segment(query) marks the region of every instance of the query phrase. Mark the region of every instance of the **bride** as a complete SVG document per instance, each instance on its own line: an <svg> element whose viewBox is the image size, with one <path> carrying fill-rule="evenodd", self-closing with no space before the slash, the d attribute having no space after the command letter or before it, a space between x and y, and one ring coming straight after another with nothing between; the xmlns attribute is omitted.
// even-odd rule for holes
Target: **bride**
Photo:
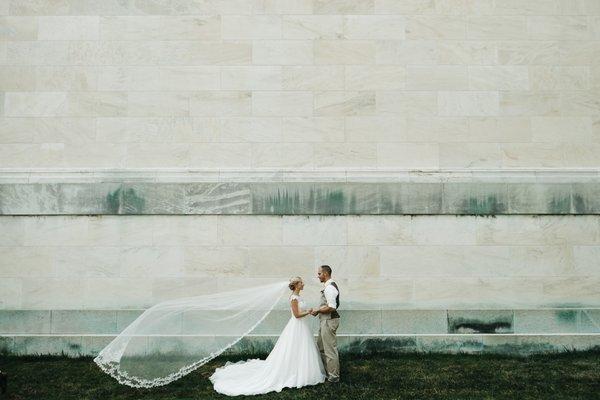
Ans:
<svg viewBox="0 0 600 400"><path fill-rule="evenodd" d="M293 292L290 296L290 302L291 318L283 330L274 347L265 360L251 359L235 363L227 362L225 366L216 369L210 379L214 386L215 391L229 396L262 394L273 391L280 392L284 387L297 388L308 385L313 385L324 382L326 378L326 373L307 318L313 310L305 308L305 303L300 295L300 291L305 287L301 277L295 277L290 280L289 287Z"/></svg>

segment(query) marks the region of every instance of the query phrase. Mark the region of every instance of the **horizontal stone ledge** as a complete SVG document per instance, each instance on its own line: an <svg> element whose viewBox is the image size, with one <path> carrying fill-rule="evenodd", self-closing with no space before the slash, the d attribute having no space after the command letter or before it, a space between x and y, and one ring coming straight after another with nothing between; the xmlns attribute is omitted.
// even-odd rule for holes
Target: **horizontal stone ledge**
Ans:
<svg viewBox="0 0 600 400"><path fill-rule="evenodd" d="M462 168L457 169L447 168L424 168L420 169L386 168L324 168L312 169L300 168L288 169L276 168L229 169L209 168L198 169L190 168L129 168L125 169L109 168L0 168L0 183L50 183L113 182L155 182L172 183L207 182L220 183L243 182L307 182L311 183L322 182L369 182L373 183L388 182L416 182L425 183L448 182L498 182L551 183L596 182L600 179L600 169L594 168L520 168L484 169Z"/></svg>
<svg viewBox="0 0 600 400"><path fill-rule="evenodd" d="M155 182L89 182L67 183L0 183L0 215L253 215L501 215L522 214L545 215L575 215L600 214L600 180L587 182L562 183L542 182L320 182L179 182L175 183Z"/></svg>
<svg viewBox="0 0 600 400"><path fill-rule="evenodd" d="M457 310L340 310L341 322L338 332L341 335L371 335L466 334L470 335L485 334L600 334L600 308L557 308L555 309ZM0 310L0 335L109 335L119 333L139 316L144 310ZM273 310L251 333L258 335L270 335L280 333L291 317L289 310ZM186 318L181 318L181 331L172 333L183 335L194 335L199 328L196 314L192 313ZM312 317L309 322L315 332L318 328L318 319Z"/></svg>
<svg viewBox="0 0 600 400"><path fill-rule="evenodd" d="M524 355L570 351L600 350L600 335L595 334L567 335L483 335L415 335L393 336L380 335L376 336L348 335L338 337L338 347L341 353L346 354L430 352L438 353L466 353L481 354L485 353L519 355ZM66 355L74 357L81 356L95 356L108 344L113 340L115 336L4 336L0 335L0 354L15 355ZM271 336L249 336L244 338L224 353L228 355L255 355L269 353L278 337L276 334ZM189 357L190 353L181 355Z"/></svg>

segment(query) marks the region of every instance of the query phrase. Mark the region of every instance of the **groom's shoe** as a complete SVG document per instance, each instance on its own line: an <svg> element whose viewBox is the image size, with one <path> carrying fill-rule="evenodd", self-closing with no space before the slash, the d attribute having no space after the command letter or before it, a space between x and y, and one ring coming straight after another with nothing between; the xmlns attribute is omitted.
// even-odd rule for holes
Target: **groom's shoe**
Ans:
<svg viewBox="0 0 600 400"><path fill-rule="evenodd" d="M328 378L326 381L329 383L339 383L340 381L340 379L338 378Z"/></svg>

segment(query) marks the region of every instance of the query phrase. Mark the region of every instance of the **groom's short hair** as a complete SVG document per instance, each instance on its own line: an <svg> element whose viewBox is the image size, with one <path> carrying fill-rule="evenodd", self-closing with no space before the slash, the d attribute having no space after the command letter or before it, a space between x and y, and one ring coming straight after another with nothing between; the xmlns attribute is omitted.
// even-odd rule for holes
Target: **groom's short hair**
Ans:
<svg viewBox="0 0 600 400"><path fill-rule="evenodd" d="M326 271L329 276L333 275L332 274L332 270L330 266L326 265L322 265L320 268L325 271Z"/></svg>

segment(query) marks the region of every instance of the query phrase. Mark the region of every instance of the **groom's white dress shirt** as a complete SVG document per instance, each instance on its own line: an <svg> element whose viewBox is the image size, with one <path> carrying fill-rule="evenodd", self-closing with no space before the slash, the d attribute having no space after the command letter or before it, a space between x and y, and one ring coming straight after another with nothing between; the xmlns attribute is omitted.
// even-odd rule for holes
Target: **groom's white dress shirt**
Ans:
<svg viewBox="0 0 600 400"><path fill-rule="evenodd" d="M330 277L324 284L325 285L324 290L324 294L327 301L327 305L332 308L336 309L336 298L338 294L338 290L330 283L333 281Z"/></svg>

